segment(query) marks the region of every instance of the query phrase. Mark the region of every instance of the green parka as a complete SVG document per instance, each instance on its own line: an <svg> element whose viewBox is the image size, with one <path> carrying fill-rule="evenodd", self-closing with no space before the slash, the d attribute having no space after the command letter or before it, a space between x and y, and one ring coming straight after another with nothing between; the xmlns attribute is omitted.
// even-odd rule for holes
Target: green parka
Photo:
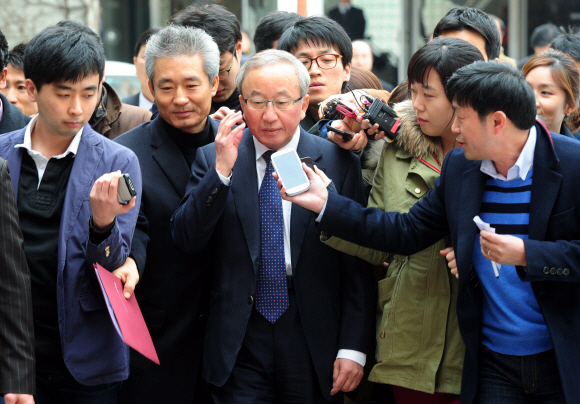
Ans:
<svg viewBox="0 0 580 404"><path fill-rule="evenodd" d="M465 349L459 331L456 313L456 304L458 281L449 272L445 258L438 253L450 244L445 240L441 240L424 250L410 256L390 255L384 252L361 247L335 237L322 240L328 245L377 265L391 258L386 277L378 284L377 340L376 363L368 379L375 382L399 386L428 393L438 392L460 394L461 374ZM394 143L384 145L375 175L368 205L386 211L406 212L430 190L434 188L434 181L439 176L437 172L419 160L417 156L439 169L443 157L439 139L426 136L421 131L410 101L406 101L396 105L395 109L401 120L399 135Z"/></svg>

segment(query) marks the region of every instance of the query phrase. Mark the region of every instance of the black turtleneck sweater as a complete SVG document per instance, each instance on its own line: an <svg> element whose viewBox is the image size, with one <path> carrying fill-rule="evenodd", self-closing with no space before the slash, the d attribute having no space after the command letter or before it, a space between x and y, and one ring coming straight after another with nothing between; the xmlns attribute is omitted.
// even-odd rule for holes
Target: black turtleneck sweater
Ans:
<svg viewBox="0 0 580 404"><path fill-rule="evenodd" d="M198 133L186 133L170 125L162 119L161 120L168 135L175 141L182 153L189 167L190 167L194 160L195 160L197 149L214 141L214 135L210 133L210 128L209 119L207 119L204 129Z"/></svg>
<svg viewBox="0 0 580 404"><path fill-rule="evenodd" d="M224 106L232 110L239 109L240 109L239 93L237 89L235 89L231 96L226 100L222 102L212 102L212 105L210 114L212 114L218 110L219 108Z"/></svg>

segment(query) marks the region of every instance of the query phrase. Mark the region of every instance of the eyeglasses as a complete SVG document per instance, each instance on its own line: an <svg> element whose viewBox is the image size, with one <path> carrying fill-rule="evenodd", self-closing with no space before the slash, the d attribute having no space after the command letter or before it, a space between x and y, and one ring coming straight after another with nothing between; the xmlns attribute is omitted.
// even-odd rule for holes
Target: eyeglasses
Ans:
<svg viewBox="0 0 580 404"><path fill-rule="evenodd" d="M278 98L273 100L269 100L261 98L241 98L245 102L249 109L256 110L264 110L270 101L277 110L286 110L292 107L296 102L300 101L303 97L295 99L287 98Z"/></svg>
<svg viewBox="0 0 580 404"><path fill-rule="evenodd" d="M297 57L303 64L307 70L310 70L313 61L315 61L320 69L324 70L328 70L334 68L337 64L338 59L343 57L342 55L332 54L324 54L314 58L304 57Z"/></svg>
<svg viewBox="0 0 580 404"><path fill-rule="evenodd" d="M223 70L218 71L218 76L220 80L224 80L227 78L228 78L230 71L232 68L234 56L232 56L229 69Z"/></svg>

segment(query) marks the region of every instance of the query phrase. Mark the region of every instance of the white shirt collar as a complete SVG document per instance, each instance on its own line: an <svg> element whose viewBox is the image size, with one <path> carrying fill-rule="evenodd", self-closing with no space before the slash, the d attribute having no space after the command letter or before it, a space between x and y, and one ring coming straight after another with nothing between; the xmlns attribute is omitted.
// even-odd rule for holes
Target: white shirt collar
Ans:
<svg viewBox="0 0 580 404"><path fill-rule="evenodd" d="M492 160L482 160L480 170L493 178L505 181L509 181L518 178L525 180L533 165L533 161L537 137L537 132L534 125L530 130L528 138L514 166L508 170L507 178L497 172L496 168Z"/></svg>
<svg viewBox="0 0 580 404"><path fill-rule="evenodd" d="M139 93L139 99L138 106L145 109L150 110L153 104L153 102L149 101L144 95L141 90Z"/></svg>
<svg viewBox="0 0 580 404"><path fill-rule="evenodd" d="M285 150L289 148L294 148L296 151L300 138L300 126L298 126L292 138L289 143L280 149L278 150ZM258 141L254 135L253 138L256 153L255 158L257 161L266 151L270 150L270 149Z"/></svg>
<svg viewBox="0 0 580 404"><path fill-rule="evenodd" d="M38 119L38 114L33 116L33 117L28 125L27 125L24 137L23 143L15 145L15 148L25 148L29 154L33 154L42 155L37 151L33 150L31 144L31 134L35 127ZM84 125L77 133L69 145L65 152L57 156L52 157L58 159L66 157L70 153L76 156L80 142L84 127Z"/></svg>

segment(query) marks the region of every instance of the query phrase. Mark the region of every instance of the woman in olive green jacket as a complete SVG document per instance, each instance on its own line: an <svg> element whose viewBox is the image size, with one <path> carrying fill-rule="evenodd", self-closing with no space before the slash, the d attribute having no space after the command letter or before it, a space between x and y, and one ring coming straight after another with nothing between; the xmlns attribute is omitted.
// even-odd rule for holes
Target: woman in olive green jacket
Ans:
<svg viewBox="0 0 580 404"><path fill-rule="evenodd" d="M368 379L375 382L393 385L397 403L417 402L426 403L457 403L460 389L464 347L458 328L455 304L458 284L454 276L448 272L446 260L439 252L449 246L449 242L443 239L424 250L411 256L389 255L385 252L365 248L331 237L324 242L329 245L378 265L391 258L386 277L379 282L376 363ZM450 100L445 95L444 84L456 69L484 58L475 47L464 41L450 38L434 40L423 47L411 58L408 69L411 100L399 103L394 107L401 121L398 136L394 143L385 144L375 175L368 205L387 211L406 212L433 188L446 152L454 147L455 135L450 131L454 115Z"/></svg>

